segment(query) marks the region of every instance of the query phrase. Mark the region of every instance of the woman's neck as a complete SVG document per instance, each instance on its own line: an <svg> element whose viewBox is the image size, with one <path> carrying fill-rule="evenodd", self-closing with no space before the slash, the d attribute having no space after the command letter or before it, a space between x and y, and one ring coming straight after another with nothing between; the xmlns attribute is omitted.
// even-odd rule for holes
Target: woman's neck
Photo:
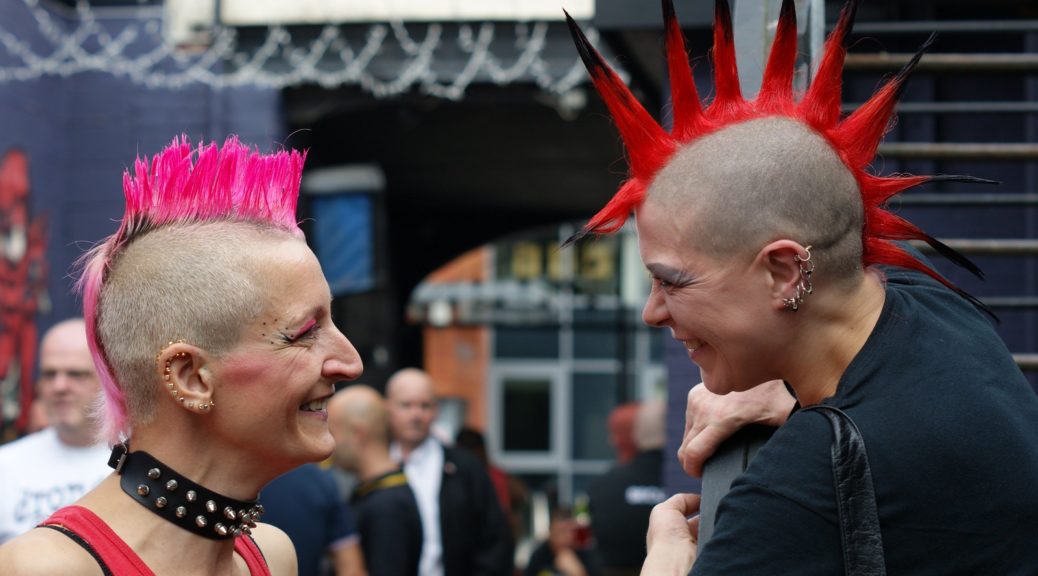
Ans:
<svg viewBox="0 0 1038 576"><path fill-rule="evenodd" d="M840 380L849 365L862 349L879 320L885 301L885 290L882 280L874 273L866 272L862 281L849 293L825 293L817 289L807 304L812 307L809 320L799 328L802 335L791 347L791 364L787 380L793 388L801 405L808 406L819 402L835 394Z"/></svg>

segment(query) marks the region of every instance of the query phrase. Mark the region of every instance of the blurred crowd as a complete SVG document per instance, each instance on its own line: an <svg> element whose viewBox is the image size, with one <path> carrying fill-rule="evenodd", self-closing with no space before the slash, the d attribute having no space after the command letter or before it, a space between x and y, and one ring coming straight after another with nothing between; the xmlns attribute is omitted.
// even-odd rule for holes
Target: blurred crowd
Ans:
<svg viewBox="0 0 1038 576"><path fill-rule="evenodd" d="M652 507L664 499L661 483L664 407L660 401L619 405L609 417L607 431L617 459L572 505L557 498L533 498L523 480L491 463L483 433L464 426L452 437L437 425L438 403L431 376L412 367L397 372L380 389L355 382L340 390L328 403L328 424L337 446L332 458L322 464L307 464L278 477L261 492L265 521L286 531L296 547L300 576L415 575L430 576L526 574L575 576L636 574L645 556L644 536ZM29 434L0 447L0 544L30 529L54 512L76 501L110 473L107 444L100 442L97 413L100 384L89 352L83 319L71 319L54 326L42 337L36 395ZM533 518L549 518L546 527Z"/></svg>

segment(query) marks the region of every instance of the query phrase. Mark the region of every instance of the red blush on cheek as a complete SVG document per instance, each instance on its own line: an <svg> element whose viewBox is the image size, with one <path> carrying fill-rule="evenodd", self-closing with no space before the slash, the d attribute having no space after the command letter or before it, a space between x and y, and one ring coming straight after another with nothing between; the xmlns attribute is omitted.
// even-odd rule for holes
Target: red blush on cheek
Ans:
<svg viewBox="0 0 1038 576"><path fill-rule="evenodd" d="M257 354L239 356L227 360L224 365L223 378L223 384L230 387L239 388L248 388L254 385L263 383L270 376L271 370L270 358Z"/></svg>

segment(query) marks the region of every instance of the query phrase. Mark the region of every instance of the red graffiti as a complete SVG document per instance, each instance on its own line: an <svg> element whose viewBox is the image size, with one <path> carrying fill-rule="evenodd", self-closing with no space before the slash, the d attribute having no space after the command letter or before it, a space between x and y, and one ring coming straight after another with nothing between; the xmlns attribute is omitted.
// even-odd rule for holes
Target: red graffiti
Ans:
<svg viewBox="0 0 1038 576"><path fill-rule="evenodd" d="M40 309L49 307L46 290L46 224L42 215L29 220L29 182L28 157L21 151L13 150L7 152L0 163L0 408L0 430L9 431L12 423L15 430L21 432L25 430L33 394L32 375L36 360L37 335L36 316Z"/></svg>

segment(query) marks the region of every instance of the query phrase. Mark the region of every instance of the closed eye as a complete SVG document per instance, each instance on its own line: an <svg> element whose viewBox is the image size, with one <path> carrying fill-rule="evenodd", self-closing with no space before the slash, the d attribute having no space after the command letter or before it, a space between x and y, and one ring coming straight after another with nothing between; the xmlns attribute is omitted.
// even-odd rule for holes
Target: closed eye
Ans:
<svg viewBox="0 0 1038 576"><path fill-rule="evenodd" d="M315 323L305 330L296 335L292 342L310 341L316 338L319 332L320 325Z"/></svg>
<svg viewBox="0 0 1038 576"><path fill-rule="evenodd" d="M285 344L290 344L313 341L319 335L320 325L316 320L310 320L301 330L294 335L281 334L281 338Z"/></svg>
<svg viewBox="0 0 1038 576"><path fill-rule="evenodd" d="M681 270L657 263L652 263L646 266L653 280L653 288L668 290L675 288L682 288L691 284L694 282L690 276Z"/></svg>

